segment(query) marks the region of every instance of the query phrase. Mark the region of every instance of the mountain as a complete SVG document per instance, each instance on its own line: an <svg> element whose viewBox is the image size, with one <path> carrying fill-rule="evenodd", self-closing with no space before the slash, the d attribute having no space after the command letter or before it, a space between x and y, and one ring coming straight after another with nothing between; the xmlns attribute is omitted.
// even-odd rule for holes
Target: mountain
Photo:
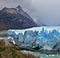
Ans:
<svg viewBox="0 0 60 58"><path fill-rule="evenodd" d="M0 11L0 30L7 29L24 29L34 27L40 26L38 25L37 25L29 15L25 12L23 10L19 4L16 8L9 8L5 7L1 10ZM41 25L43 25L42 23Z"/></svg>

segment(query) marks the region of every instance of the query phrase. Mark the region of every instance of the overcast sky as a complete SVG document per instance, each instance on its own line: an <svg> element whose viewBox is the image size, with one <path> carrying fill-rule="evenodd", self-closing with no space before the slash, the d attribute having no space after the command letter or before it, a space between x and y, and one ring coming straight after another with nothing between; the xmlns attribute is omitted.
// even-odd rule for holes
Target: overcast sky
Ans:
<svg viewBox="0 0 60 58"><path fill-rule="evenodd" d="M0 9L2 9L4 7L16 7L17 5L21 5L24 10L38 23L41 24L39 23L43 23L47 25L60 25L60 0L0 0Z"/></svg>

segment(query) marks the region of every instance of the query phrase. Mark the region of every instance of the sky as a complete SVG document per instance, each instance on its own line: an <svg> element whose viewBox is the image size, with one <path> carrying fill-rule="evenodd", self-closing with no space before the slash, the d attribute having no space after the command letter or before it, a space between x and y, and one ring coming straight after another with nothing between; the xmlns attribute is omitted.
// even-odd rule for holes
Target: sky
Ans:
<svg viewBox="0 0 60 58"><path fill-rule="evenodd" d="M24 11L28 13L33 19L35 22L39 24L42 23L49 26L55 26L53 25L58 26L60 26L60 0L0 0L0 9L2 9L4 7L9 7L9 8L13 7L17 7L17 5L21 5Z"/></svg>

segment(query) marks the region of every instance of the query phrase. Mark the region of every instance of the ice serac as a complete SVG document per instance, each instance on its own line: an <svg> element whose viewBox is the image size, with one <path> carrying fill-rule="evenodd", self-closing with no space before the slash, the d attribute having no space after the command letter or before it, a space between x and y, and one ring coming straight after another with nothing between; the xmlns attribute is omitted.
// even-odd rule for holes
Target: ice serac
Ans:
<svg viewBox="0 0 60 58"><path fill-rule="evenodd" d="M39 49L46 50L54 50L52 49L60 50L60 32L57 28L55 29L51 28L53 29L47 30L50 28L37 27L33 28L25 29L24 30L23 29L24 33L20 31L23 31L21 30L8 30L8 33L10 37L12 34L12 38L13 36L15 43L16 41L16 45L21 46L23 45L19 45L22 43L24 45L23 48L27 48L28 47L32 48L36 47L34 48L38 47ZM33 29L34 29L34 30L33 31ZM19 32L19 33L18 34L18 32Z"/></svg>
<svg viewBox="0 0 60 58"><path fill-rule="evenodd" d="M35 27L39 26L39 25L35 23L33 19L24 11L20 5L19 5L15 8L9 8L5 7L1 10L0 11L0 30L5 29L25 29L33 27ZM42 23L41 25L43 25Z"/></svg>

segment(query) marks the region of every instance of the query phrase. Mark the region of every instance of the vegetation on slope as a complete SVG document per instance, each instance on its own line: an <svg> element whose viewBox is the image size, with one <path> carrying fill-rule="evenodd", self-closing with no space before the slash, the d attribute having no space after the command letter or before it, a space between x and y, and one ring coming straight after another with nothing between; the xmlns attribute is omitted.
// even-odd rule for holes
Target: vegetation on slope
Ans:
<svg viewBox="0 0 60 58"><path fill-rule="evenodd" d="M5 41L4 40L0 40L0 58L38 58L30 54L23 54L23 53L18 51L15 47L12 47L12 45L10 46L11 45L7 46L5 45Z"/></svg>

